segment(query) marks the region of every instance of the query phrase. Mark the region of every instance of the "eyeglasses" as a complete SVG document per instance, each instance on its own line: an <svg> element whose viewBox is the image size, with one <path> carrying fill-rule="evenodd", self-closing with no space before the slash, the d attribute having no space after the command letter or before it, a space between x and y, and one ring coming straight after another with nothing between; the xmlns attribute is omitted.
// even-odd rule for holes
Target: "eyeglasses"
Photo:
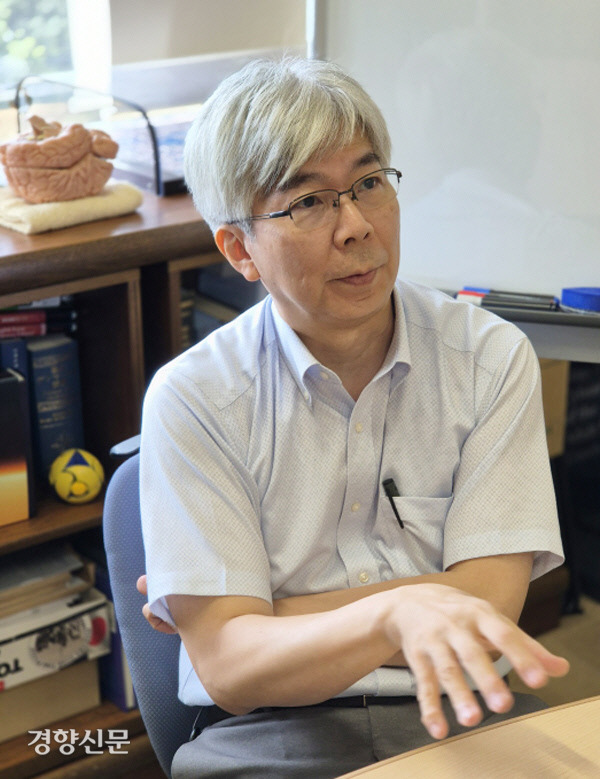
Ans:
<svg viewBox="0 0 600 779"><path fill-rule="evenodd" d="M333 222L336 217L335 209L339 208L341 195L349 194L361 210L369 210L379 208L394 199L398 192L401 172L393 168L387 168L374 171L361 177L347 190L324 189L310 192L297 198L290 202L287 209L248 217L247 221L279 218L289 216L297 227L304 231L312 231ZM242 222L247 220L237 220Z"/></svg>

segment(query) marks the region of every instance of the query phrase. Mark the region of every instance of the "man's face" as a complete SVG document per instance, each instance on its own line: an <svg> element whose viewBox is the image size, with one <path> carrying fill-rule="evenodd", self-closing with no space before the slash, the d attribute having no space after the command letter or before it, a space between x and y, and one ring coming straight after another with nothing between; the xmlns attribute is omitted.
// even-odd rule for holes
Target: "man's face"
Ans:
<svg viewBox="0 0 600 779"><path fill-rule="evenodd" d="M378 208L362 212L350 195L343 195L331 223L310 232L304 232L288 217L254 222L254 235L242 238L248 258L242 271L249 280L260 278L271 294L282 317L301 336L318 337L328 331L350 329L370 322L376 326L390 316L392 290L399 267L399 206L396 198ZM359 135L351 144L323 159L308 161L294 178L292 187L257 200L252 213L259 214L285 209L292 200L312 191L328 188L345 191L360 177L381 167L369 143Z"/></svg>

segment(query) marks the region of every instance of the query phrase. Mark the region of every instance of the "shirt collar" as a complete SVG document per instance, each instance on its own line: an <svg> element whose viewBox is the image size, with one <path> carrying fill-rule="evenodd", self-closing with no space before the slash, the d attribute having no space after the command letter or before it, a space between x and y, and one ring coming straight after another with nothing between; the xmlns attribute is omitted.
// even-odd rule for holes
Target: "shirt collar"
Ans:
<svg viewBox="0 0 600 779"><path fill-rule="evenodd" d="M310 352L296 333L281 316L273 300L270 308L281 351L291 373L306 401L310 404L312 400L310 386L306 379L310 369L315 367L321 370L328 371ZM394 328L391 344L383 363L373 380L374 381L388 372L392 370L391 385L391 390L405 377L410 368L411 361L408 341L405 314L397 283L392 292L395 313Z"/></svg>
<svg viewBox="0 0 600 779"><path fill-rule="evenodd" d="M296 333L281 316L273 300L270 308L272 313L275 330L277 334L281 352L292 375L306 401L310 404L311 400L310 392L305 380L307 373L311 367L320 365L319 361L313 356Z"/></svg>
<svg viewBox="0 0 600 779"><path fill-rule="evenodd" d="M374 379L375 379L391 370L392 374L391 390L406 376L411 366L411 357L405 313L400 292L399 281L394 286L392 294L395 314L393 336L388 352L380 369Z"/></svg>

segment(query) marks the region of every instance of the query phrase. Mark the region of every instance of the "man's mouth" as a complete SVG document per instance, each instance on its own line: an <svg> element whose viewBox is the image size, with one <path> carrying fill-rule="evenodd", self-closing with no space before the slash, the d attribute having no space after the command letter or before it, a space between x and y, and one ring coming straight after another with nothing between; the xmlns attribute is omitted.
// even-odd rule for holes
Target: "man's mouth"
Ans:
<svg viewBox="0 0 600 779"><path fill-rule="evenodd" d="M377 273L378 268L376 268L369 271L355 274L351 274L347 276L339 278L339 281L355 286L362 286L370 284L374 279Z"/></svg>

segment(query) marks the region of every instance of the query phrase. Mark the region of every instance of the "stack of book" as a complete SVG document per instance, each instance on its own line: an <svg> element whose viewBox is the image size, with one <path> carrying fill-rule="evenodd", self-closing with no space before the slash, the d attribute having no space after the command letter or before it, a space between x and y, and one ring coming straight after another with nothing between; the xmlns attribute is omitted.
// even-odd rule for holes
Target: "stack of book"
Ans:
<svg viewBox="0 0 600 779"><path fill-rule="evenodd" d="M180 297L181 347L183 351L192 346L197 340L195 333L193 318L195 302L195 293L193 289L182 288Z"/></svg>
<svg viewBox="0 0 600 779"><path fill-rule="evenodd" d="M232 307L202 295L198 294L194 297L193 320L193 328L196 340L199 341L211 332L237 317L240 312Z"/></svg>
<svg viewBox="0 0 600 779"><path fill-rule="evenodd" d="M248 282L236 271L226 263L218 263L204 267L198 271L196 279L196 289L182 288L180 308L181 318L181 336L182 348L186 349L226 323L232 320L241 312L257 303L268 294L262 284Z"/></svg>
<svg viewBox="0 0 600 779"><path fill-rule="evenodd" d="M42 727L48 723L98 705L100 701L97 659L109 652L111 613L105 596L93 587L94 567L82 559L67 543L45 544L33 558L27 550L4 556L0 577L0 742L24 731ZM67 694L72 683L76 684L76 696ZM65 690L65 694L56 695L55 689Z"/></svg>
<svg viewBox="0 0 600 779"><path fill-rule="evenodd" d="M87 564L69 545L65 544L48 544L40 548L33 558L29 551L18 552L4 556L0 573L0 630L5 618L21 612L21 618L28 612L35 613L37 608L48 603L60 604L72 601L74 597L90 589L93 583L94 569L92 564Z"/></svg>
<svg viewBox="0 0 600 779"><path fill-rule="evenodd" d="M227 262L222 262L204 267L197 273L197 291L201 294L237 310L238 313L247 309L260 301L267 295L267 291L261 282L249 282Z"/></svg>
<svg viewBox="0 0 600 779"><path fill-rule="evenodd" d="M7 470L14 472L13 462L27 463L26 476L29 488L36 479L39 484L46 484L49 469L54 459L65 449L84 446L81 388L80 384L78 343L75 337L77 332L77 313L70 299L53 298L38 305L0 311L0 369L10 373L10 380L5 376L1 391L19 398L12 400L13 411L9 412L7 403L0 404L0 412L3 431L10 423L11 434L4 436L6 446L10 443L10 452L0 454L0 500L3 504L9 500ZM3 517L3 523L27 519L35 513L31 495L26 511L22 508ZM33 452L33 469L30 461Z"/></svg>
<svg viewBox="0 0 600 779"><path fill-rule="evenodd" d="M181 293L180 311L181 319L181 345L184 350L206 337L209 333L235 318L241 311L209 297L202 295L191 289L182 288Z"/></svg>
<svg viewBox="0 0 600 779"><path fill-rule="evenodd" d="M40 336L55 333L61 333L74 336L78 329L77 311L71 305L60 305L54 306L27 307L18 309L0 310L0 339Z"/></svg>

